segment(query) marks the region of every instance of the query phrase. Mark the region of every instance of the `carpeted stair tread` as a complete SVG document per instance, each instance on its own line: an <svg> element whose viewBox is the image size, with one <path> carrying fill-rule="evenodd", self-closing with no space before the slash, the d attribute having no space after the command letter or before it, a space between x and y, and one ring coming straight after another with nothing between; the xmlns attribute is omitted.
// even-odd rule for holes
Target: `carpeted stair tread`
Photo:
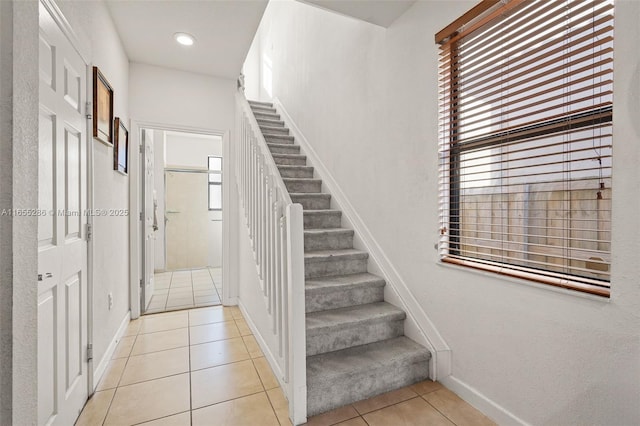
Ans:
<svg viewBox="0 0 640 426"><path fill-rule="evenodd" d="M332 277L322 277L305 280L305 312L313 312L371 303L380 302L384 300L384 287L386 283L382 278L372 274L366 273L343 275Z"/></svg>
<svg viewBox="0 0 640 426"><path fill-rule="evenodd" d="M378 302L374 303L347 307L311 313L307 314L306 323L306 327L307 333L318 332L326 332L327 329L344 326L348 324L392 321L403 320L406 316L404 311L386 302Z"/></svg>
<svg viewBox="0 0 640 426"><path fill-rule="evenodd" d="M278 165L278 167L280 174L283 178L288 177L301 177L312 178L314 175L314 168L310 166L296 166L282 165Z"/></svg>
<svg viewBox="0 0 640 426"><path fill-rule="evenodd" d="M369 257L367 252L355 249L343 249L341 250L318 250L305 252L304 255L305 261L310 262L324 262L333 259L365 259Z"/></svg>
<svg viewBox="0 0 640 426"><path fill-rule="evenodd" d="M317 289L330 288L342 288L355 287L363 285L379 286L384 287L385 283L384 279L373 274L367 273L344 275L332 277L322 277L306 280L305 287L307 291L312 291Z"/></svg>
<svg viewBox="0 0 640 426"><path fill-rule="evenodd" d="M307 415L312 416L345 405L425 380L428 376L428 362L432 356L428 350L405 336L395 338L308 357L307 358Z"/></svg>

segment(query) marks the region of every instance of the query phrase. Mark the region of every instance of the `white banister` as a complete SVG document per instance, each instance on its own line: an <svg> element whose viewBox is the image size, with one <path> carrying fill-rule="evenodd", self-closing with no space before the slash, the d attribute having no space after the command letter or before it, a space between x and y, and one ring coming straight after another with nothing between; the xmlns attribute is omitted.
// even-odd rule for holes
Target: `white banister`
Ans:
<svg viewBox="0 0 640 426"><path fill-rule="evenodd" d="M270 318L269 324L261 328L262 333L271 333L276 338L262 338L263 342L275 342L274 347L268 347L280 372L285 394L289 403L289 415L295 426L306 422L306 352L303 212L301 204L293 204L250 106L243 93L239 91L236 95L238 133L238 143L235 150L236 175L240 200L242 205L248 230L266 311Z"/></svg>

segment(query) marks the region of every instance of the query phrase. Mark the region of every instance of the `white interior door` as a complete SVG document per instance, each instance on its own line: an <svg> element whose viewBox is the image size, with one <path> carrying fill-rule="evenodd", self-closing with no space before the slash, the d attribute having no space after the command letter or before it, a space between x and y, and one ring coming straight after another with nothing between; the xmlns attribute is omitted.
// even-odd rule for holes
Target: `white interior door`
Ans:
<svg viewBox="0 0 640 426"><path fill-rule="evenodd" d="M153 192L154 188L154 154L153 131L142 129L143 156L144 171L143 188L144 236L143 260L144 264L143 270L144 296L144 301L143 312L148 307L154 292L154 271L155 267L154 256L155 235L154 216L156 213L155 197Z"/></svg>
<svg viewBox="0 0 640 426"><path fill-rule="evenodd" d="M210 232L210 222L208 216L207 192L208 188L208 173L204 172L188 171L165 171L166 207L165 215L166 225L166 262L168 270L200 268L207 267L208 241L208 236Z"/></svg>
<svg viewBox="0 0 640 426"><path fill-rule="evenodd" d="M87 245L86 236L87 168L87 142L85 114L86 102L86 64L73 48L46 9L40 4L39 83L40 114L39 118L38 269L38 424L69 425L74 423L88 396L87 329L88 324L87 305Z"/></svg>

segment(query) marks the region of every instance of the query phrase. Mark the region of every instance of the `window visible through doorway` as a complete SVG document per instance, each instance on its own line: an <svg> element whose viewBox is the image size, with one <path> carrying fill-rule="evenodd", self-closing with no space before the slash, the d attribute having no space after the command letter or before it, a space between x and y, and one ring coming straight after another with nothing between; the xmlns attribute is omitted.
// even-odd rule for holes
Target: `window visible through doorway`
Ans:
<svg viewBox="0 0 640 426"><path fill-rule="evenodd" d="M440 157L440 252L442 261L605 296L609 295L611 240L613 76L613 0L568 1L564 0L485 0L436 35L436 42L440 44L440 121L439 125Z"/></svg>
<svg viewBox="0 0 640 426"><path fill-rule="evenodd" d="M208 206L209 210L222 210L222 157L210 156L208 158Z"/></svg>

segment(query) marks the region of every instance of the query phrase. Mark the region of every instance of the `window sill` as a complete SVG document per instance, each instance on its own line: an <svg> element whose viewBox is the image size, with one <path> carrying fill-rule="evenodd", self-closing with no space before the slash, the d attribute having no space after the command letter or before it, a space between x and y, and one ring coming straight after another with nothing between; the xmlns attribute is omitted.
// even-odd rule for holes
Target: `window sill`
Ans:
<svg viewBox="0 0 640 426"><path fill-rule="evenodd" d="M582 287L576 286L571 283L562 284L549 282L543 282L533 279L529 279L522 274L516 273L501 272L487 268L483 265L469 261L462 263L444 258L437 262L438 266L459 271L463 271L483 276L489 278L497 279L528 286L553 292L603 302L608 302L610 299L610 289L598 288L593 288L583 285Z"/></svg>

